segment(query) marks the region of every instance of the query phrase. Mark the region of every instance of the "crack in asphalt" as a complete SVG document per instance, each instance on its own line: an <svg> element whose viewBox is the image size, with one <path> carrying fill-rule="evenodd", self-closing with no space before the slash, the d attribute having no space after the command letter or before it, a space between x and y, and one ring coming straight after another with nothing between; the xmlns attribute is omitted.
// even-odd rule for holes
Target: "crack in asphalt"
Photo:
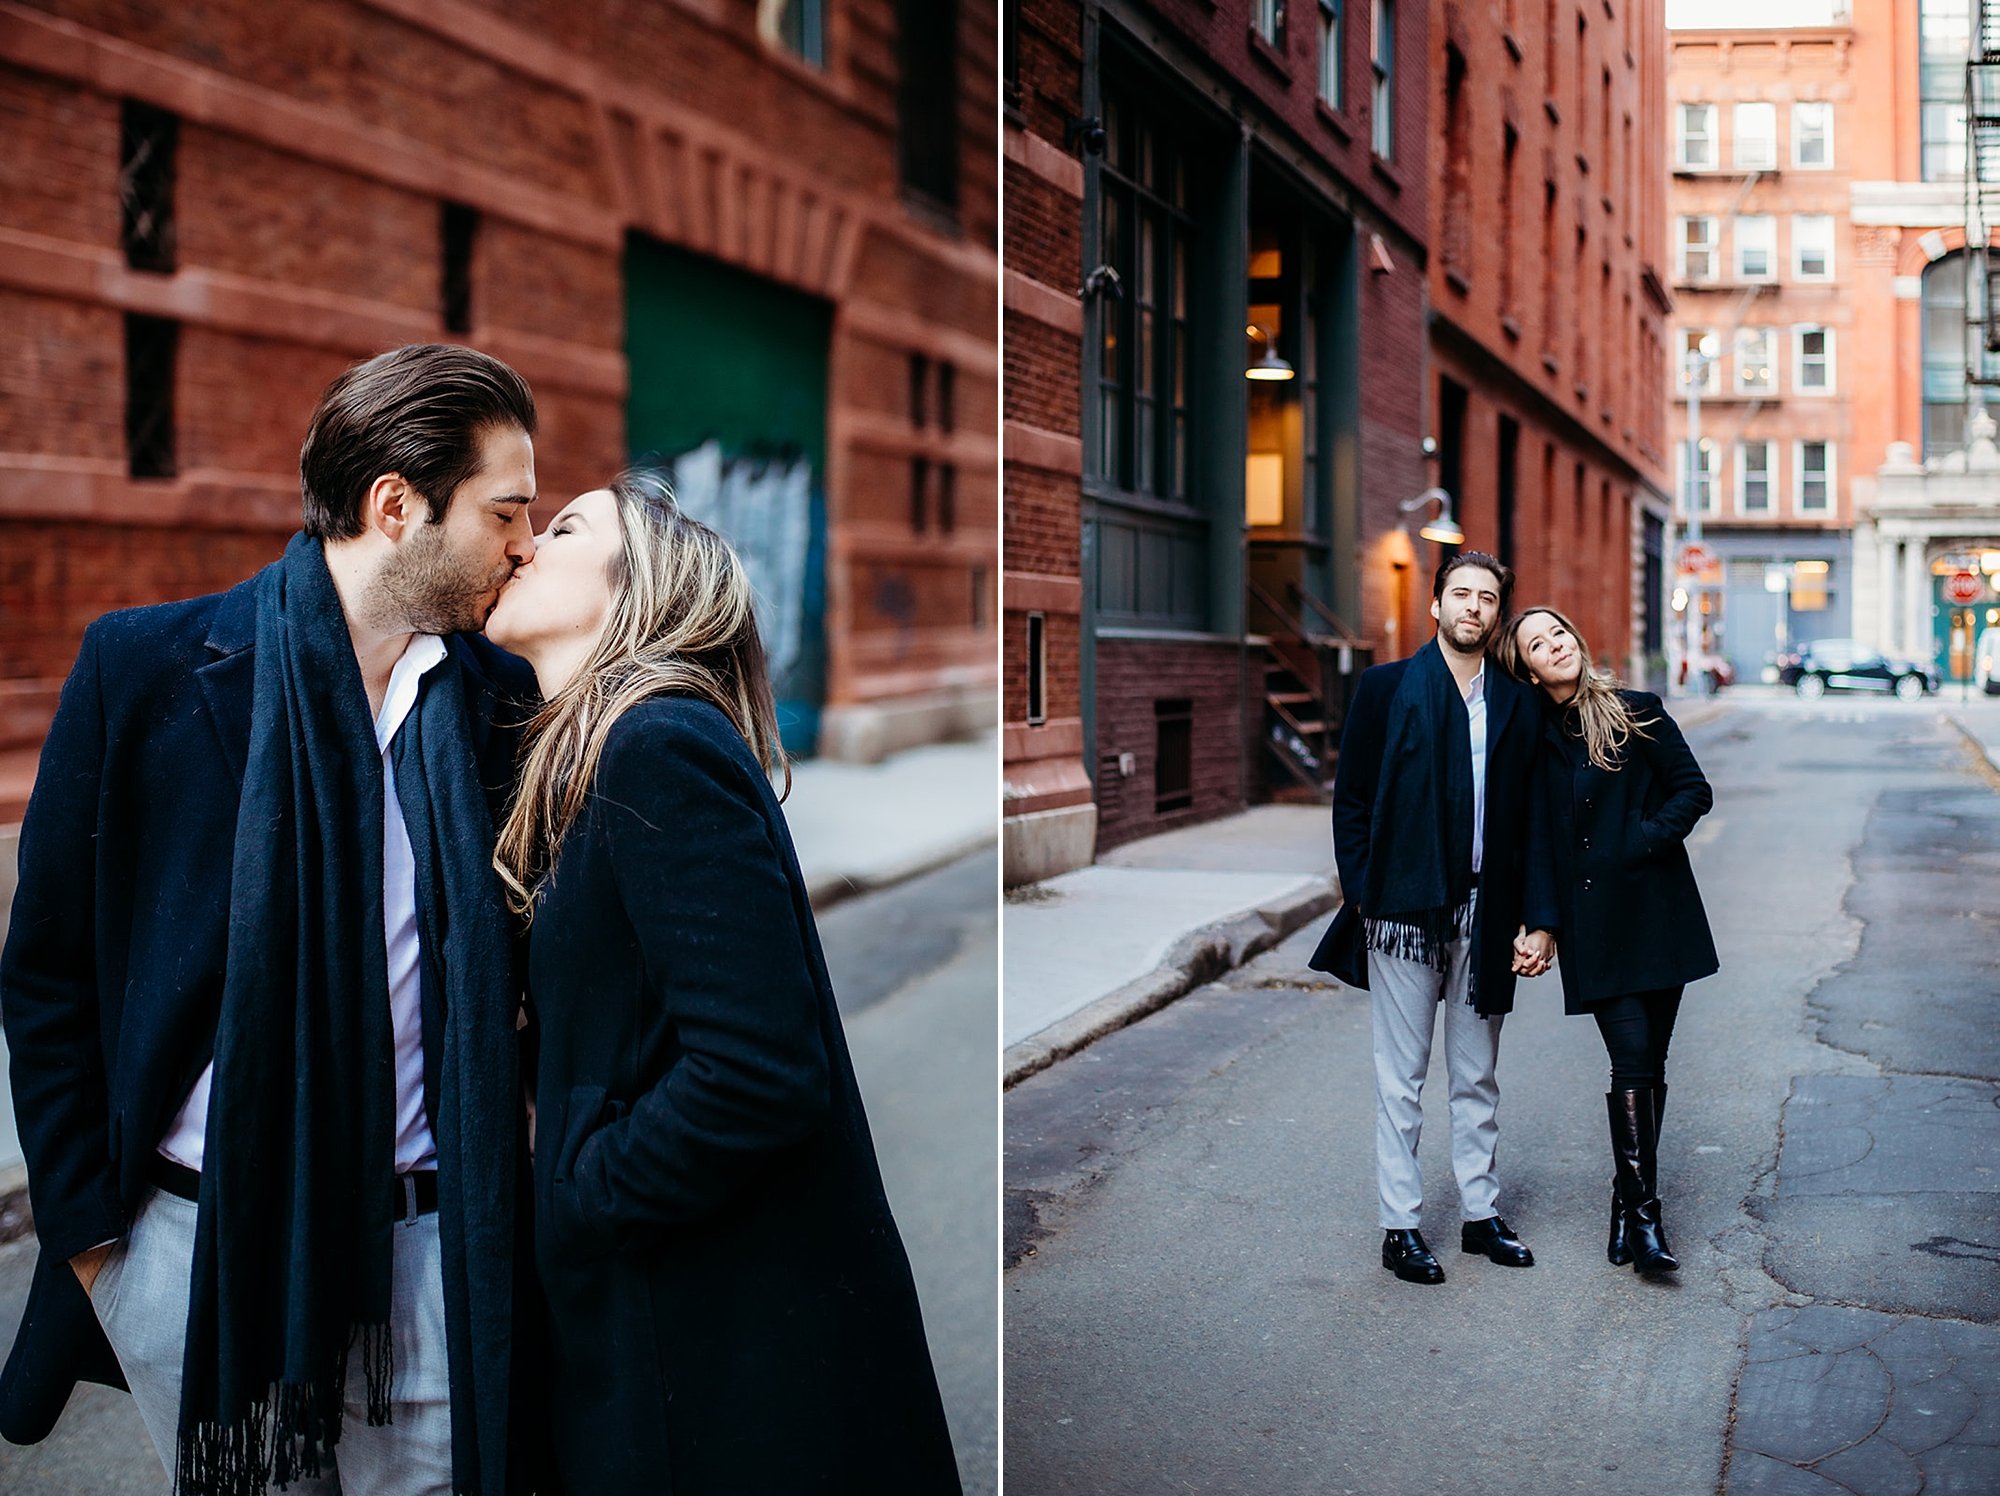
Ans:
<svg viewBox="0 0 2000 1496"><path fill-rule="evenodd" d="M1769 1299L1746 1316L1740 1347L1743 1358L1731 1388L1718 1496L1730 1490L1740 1454L1770 1460L1810 1474L1856 1496L1868 1496L1873 1486L1857 1486L1823 1465L1851 1452L1892 1451L1909 1466L1919 1492L1930 1484L1924 1456L1951 1446L1975 1422L1985 1403L1977 1387L1958 1377L1959 1356L1947 1355L1945 1369L1919 1376L1905 1391L1899 1387L1895 1363L1879 1351L1877 1344L1913 1322L1978 1334L1990 1328L1952 1315L1903 1308L1894 1311L1806 1291L1790 1280L1775 1256L1781 1246L1779 1229L1764 1213L1787 1176L1794 1182L1850 1169L1873 1156L1879 1142L1871 1126L1858 1127L1868 1146L1846 1161L1785 1175L1784 1151L1802 1076L1795 1076L1780 1109L1769 1165L1760 1167L1740 1205L1742 1235L1762 1244L1758 1268L1767 1282L1785 1291L1783 1300ZM1821 1386L1857 1354L1870 1358L1882 1385L1880 1410L1871 1427L1808 1459L1776 1452L1754 1427L1744 1436L1743 1392L1754 1370L1827 1355L1831 1361L1812 1380ZM1961 1080L1992 1085L1992 1076L1893 1066L1830 1035L1838 1016L1824 994L1829 984L1859 968L1871 921L1855 904L1864 882L1863 854L1875 840L1884 797L1879 794L1864 820L1862 835L1845 854L1847 879L1837 918L1853 935L1847 954L1816 975L1803 1000L1812 1044L1866 1064L1886 1086L1881 1096L1866 1098L1869 1108L1887 1097L1886 1084L1905 1077ZM1753 1343L1761 1338L1758 1314L1788 1315L1776 1332L1787 1335L1798 1323L1801 1308L1884 1317L1888 1324L1857 1344L1836 1349L1804 1344L1785 1356L1753 1355ZM1912 1449L1887 1432L1902 1403L1947 1380L1964 1393L1970 1405L1953 1430ZM1938 1257L2000 1263L2000 1248L1936 1233L1908 1250ZM1941 715L1963 735L1958 746L1974 778L2000 790L2000 774L1962 724ZM1731 1228L1711 1239L1727 1262L1739 1228ZM1747 1298L1724 1268L1730 1303L1742 1313ZM1965 819L1942 809L1927 812L1944 827L1957 829ZM1952 768L1950 751L1937 744L1939 751L1926 755L1938 769ZM1920 750L1927 746L1904 735L1893 747ZM1988 1099L2000 1107L2000 1091Z"/></svg>

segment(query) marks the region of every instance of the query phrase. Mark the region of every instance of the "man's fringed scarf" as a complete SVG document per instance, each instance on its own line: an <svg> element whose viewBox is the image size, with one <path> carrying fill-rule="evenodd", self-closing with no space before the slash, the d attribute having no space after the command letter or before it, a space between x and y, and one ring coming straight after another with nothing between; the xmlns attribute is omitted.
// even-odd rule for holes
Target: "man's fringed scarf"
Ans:
<svg viewBox="0 0 2000 1496"><path fill-rule="evenodd" d="M1474 801L1467 706L1435 639L1414 654L1388 707L1381 775L1372 812L1366 884L1360 898L1367 948L1445 972L1451 942L1471 934L1475 906L1471 865Z"/></svg>
<svg viewBox="0 0 2000 1496"><path fill-rule="evenodd" d="M369 1424L389 1422L393 1371L390 1336L396 1079L383 933L383 777L364 685L320 542L300 535L258 579L252 720L234 846L226 974L218 1023L189 1307L175 1484L180 1496L260 1496L269 1483L319 1475L339 1437L351 1352L358 1351ZM486 867L493 841L467 730L460 668L449 660L435 670L407 724L422 732L421 783L404 786L403 801L422 796L444 835L414 842L419 862L442 868L441 900L425 899L425 940L443 934L446 1100L436 1133L441 1191L462 1217L443 1220L448 1311L459 1324L467 1318L464 1253L512 1239L512 1103L514 1064L507 924L497 882ZM454 1402L455 1488L468 1491L487 1485L465 1467L473 1411ZM483 1071L473 1108L452 1087L469 1066ZM510 1372L504 1356L476 1373L504 1390Z"/></svg>

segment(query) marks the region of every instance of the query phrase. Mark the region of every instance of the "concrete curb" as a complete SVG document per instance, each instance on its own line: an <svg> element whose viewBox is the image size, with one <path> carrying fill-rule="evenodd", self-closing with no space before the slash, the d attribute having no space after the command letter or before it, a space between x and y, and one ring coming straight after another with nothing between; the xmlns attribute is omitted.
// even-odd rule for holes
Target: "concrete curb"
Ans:
<svg viewBox="0 0 2000 1496"><path fill-rule="evenodd" d="M888 888L948 865L972 853L998 843L998 829L987 828L928 848L890 863L878 870L864 873L830 873L806 877L808 897L815 913L820 913L852 897Z"/></svg>
<svg viewBox="0 0 2000 1496"><path fill-rule="evenodd" d="M1340 899L1336 877L1316 878L1276 900L1198 928L1180 938L1155 970L1118 988L1031 1037L1006 1048L1003 1058L1003 1090L1084 1049L1094 1041L1133 1023L1248 961L1335 907Z"/></svg>
<svg viewBox="0 0 2000 1496"><path fill-rule="evenodd" d="M2000 781L2000 754L1991 749L1957 714L1948 709L1943 709L1942 714L1961 734L1968 744L1982 759L1988 767L1990 774L1996 781Z"/></svg>

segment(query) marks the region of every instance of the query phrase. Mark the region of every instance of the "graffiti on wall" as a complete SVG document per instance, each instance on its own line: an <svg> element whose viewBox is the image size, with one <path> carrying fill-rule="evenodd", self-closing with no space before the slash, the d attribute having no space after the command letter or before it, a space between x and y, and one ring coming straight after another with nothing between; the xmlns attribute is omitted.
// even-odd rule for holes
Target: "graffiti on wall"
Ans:
<svg viewBox="0 0 2000 1496"><path fill-rule="evenodd" d="M785 681L802 659L816 621L807 617L812 529L813 468L806 457L737 456L726 453L721 443L712 439L666 463L679 504L685 512L725 536L742 559L756 595L758 619L774 680Z"/></svg>

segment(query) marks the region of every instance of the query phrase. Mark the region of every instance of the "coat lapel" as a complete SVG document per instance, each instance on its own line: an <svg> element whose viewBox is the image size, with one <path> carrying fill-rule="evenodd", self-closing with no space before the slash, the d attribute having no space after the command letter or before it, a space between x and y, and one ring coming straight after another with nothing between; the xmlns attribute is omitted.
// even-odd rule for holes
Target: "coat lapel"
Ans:
<svg viewBox="0 0 2000 1496"><path fill-rule="evenodd" d="M240 789L244 775L254 696L256 576L224 593L206 641L211 660L196 672L224 756Z"/></svg>
<svg viewBox="0 0 2000 1496"><path fill-rule="evenodd" d="M1489 658L1486 665L1487 675L1488 716L1487 733L1489 763L1495 747L1501 740L1526 688Z"/></svg>

